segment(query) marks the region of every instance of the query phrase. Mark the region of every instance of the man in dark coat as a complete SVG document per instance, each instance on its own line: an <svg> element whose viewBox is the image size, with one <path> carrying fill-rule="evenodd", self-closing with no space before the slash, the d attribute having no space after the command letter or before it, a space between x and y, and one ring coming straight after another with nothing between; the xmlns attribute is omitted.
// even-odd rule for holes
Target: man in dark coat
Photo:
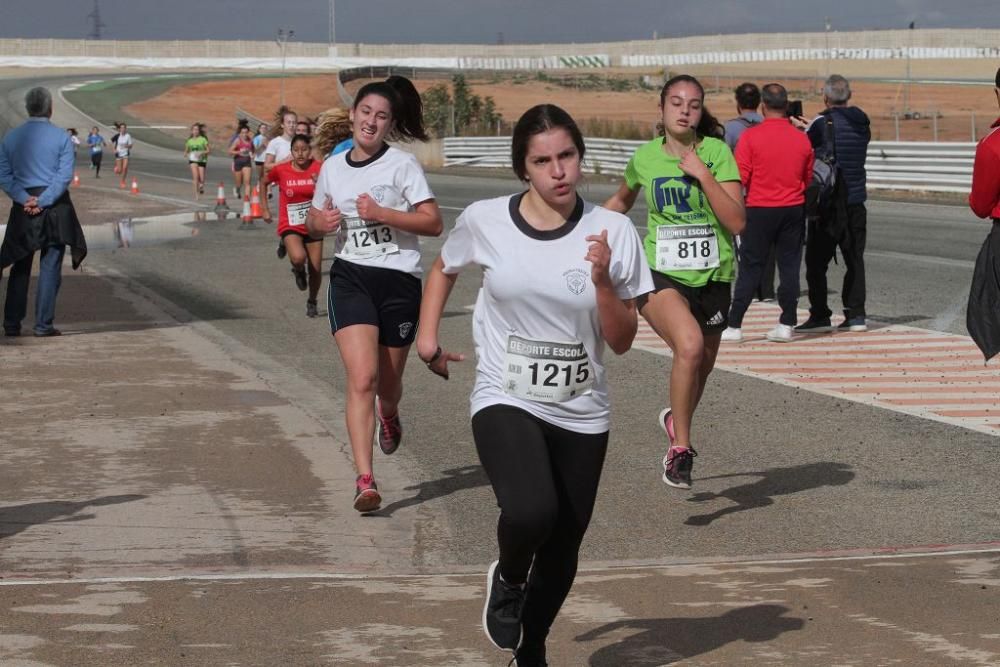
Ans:
<svg viewBox="0 0 1000 667"><path fill-rule="evenodd" d="M975 156L972 187L969 198L970 209L980 218L992 218L992 228L983 245L976 261L967 310L967 329L987 361L1000 352L1000 118L991 127L991 132L978 143ZM1000 107L1000 68L995 77L995 94Z"/></svg>
<svg viewBox="0 0 1000 667"><path fill-rule="evenodd" d="M833 330L827 295L827 269L839 246L846 268L841 294L845 319L837 326L838 331L867 331L865 304L866 298L864 255L866 240L866 176L865 163L871 135L869 117L858 107L849 105L851 91L848 80L839 75L831 75L824 85L824 102L827 108L811 123L807 131L811 142L818 156L828 143L832 143L840 180L837 205L821 210L819 217L809 221L805 260L810 312L807 322L795 328L799 333L825 333ZM827 134L832 126L832 137Z"/></svg>
<svg viewBox="0 0 1000 667"><path fill-rule="evenodd" d="M47 88L35 87L24 97L28 120L7 134L0 145L0 186L13 201L4 239L0 251L0 271L11 265L4 306L3 327L5 336L20 336L22 322L27 312L28 287L35 251L40 252L40 265L35 307L34 336L57 336L61 332L53 326L56 301L61 281L62 264L66 246L71 248L73 269L77 269L87 253L86 242L67 189L73 177L75 150L67 132L51 124L52 98Z"/></svg>

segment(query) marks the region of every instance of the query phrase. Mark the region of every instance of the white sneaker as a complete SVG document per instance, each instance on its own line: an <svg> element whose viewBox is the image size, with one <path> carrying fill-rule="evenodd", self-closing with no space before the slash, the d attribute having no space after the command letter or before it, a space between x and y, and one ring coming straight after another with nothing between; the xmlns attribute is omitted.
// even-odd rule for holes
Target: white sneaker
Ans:
<svg viewBox="0 0 1000 667"><path fill-rule="evenodd" d="M779 323L775 328L769 331L766 335L767 341L778 342L791 342L793 335L793 329L791 326L785 325Z"/></svg>
<svg viewBox="0 0 1000 667"><path fill-rule="evenodd" d="M743 342L743 336L740 328L727 327L723 332L721 336L721 343L739 343Z"/></svg>

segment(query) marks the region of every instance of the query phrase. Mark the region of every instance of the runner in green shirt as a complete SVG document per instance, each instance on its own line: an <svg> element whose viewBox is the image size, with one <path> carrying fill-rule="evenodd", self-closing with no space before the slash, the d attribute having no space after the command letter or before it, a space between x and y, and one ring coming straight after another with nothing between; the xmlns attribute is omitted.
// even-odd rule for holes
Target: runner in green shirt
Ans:
<svg viewBox="0 0 1000 667"><path fill-rule="evenodd" d="M191 126L191 133L185 144L184 152L190 166L195 200L199 200L199 195L204 193L205 173L210 147L203 123L196 123Z"/></svg>
<svg viewBox="0 0 1000 667"><path fill-rule="evenodd" d="M739 172L732 153L722 139L724 129L704 107L704 89L694 76L680 75L668 80L661 91L659 107L662 115L662 136L640 146L626 167L624 181L617 192L605 203L606 208L625 213L632 209L642 187L646 190L645 199L649 212L644 247L657 291L638 301L641 314L670 347L674 357L670 379L670 405L659 414L659 422L668 437L669 447L664 460L663 482L673 487L691 489L691 473L695 451L691 446L690 432L693 415L715 362L722 332L727 326L732 282L735 278L733 237L743 229L745 217Z"/></svg>

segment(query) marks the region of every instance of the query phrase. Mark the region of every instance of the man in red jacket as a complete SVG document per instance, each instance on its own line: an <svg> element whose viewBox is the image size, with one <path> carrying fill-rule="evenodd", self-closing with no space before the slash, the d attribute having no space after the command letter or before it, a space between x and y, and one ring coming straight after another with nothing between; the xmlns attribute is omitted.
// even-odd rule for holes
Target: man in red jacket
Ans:
<svg viewBox="0 0 1000 667"><path fill-rule="evenodd" d="M991 127L991 131L977 146L974 165L972 187L969 198L970 209L980 218L992 217L992 228L983 245L976 261L967 310L967 329L983 353L987 361L1000 352L1000 118ZM1000 107L1000 68L995 77L995 94Z"/></svg>
<svg viewBox="0 0 1000 667"><path fill-rule="evenodd" d="M746 193L746 226L741 236L739 270L729 316L729 328L722 333L722 342L742 342L741 328L743 317L751 301L771 245L775 246L779 278L778 301L782 311L778 325L767 334L768 341L790 342L797 319L797 306L799 294L799 277L805 225L804 212L805 190L812 178L814 151L806 135L792 125L786 115L788 97L786 89L776 82L762 88L763 122L745 130L737 145L735 156Z"/></svg>

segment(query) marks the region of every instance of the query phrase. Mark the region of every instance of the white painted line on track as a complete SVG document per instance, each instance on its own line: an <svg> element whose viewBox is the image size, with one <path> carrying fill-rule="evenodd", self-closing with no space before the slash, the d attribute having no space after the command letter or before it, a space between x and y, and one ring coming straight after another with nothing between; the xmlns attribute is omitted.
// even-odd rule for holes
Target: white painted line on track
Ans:
<svg viewBox="0 0 1000 667"><path fill-rule="evenodd" d="M914 261L938 265L967 269L973 269L975 264L974 261L953 259L929 255L922 255L889 251L866 251L866 256L900 260L909 262Z"/></svg>
<svg viewBox="0 0 1000 667"><path fill-rule="evenodd" d="M581 565L578 572L603 573L615 571L658 570L704 567L741 567L766 565L815 564L854 561L874 561L995 554L1000 554L1000 543L989 542L978 545L895 547L850 550L843 552L793 554L757 557L721 557L714 559L667 561L646 560L599 562ZM280 572L199 573L153 576L138 576L0 580L0 587L124 584L131 583L169 583L191 581L278 581L305 580L348 581L435 579L469 576L480 577L483 566L470 566L464 569L447 572L383 574L341 573L317 571L313 572Z"/></svg>

